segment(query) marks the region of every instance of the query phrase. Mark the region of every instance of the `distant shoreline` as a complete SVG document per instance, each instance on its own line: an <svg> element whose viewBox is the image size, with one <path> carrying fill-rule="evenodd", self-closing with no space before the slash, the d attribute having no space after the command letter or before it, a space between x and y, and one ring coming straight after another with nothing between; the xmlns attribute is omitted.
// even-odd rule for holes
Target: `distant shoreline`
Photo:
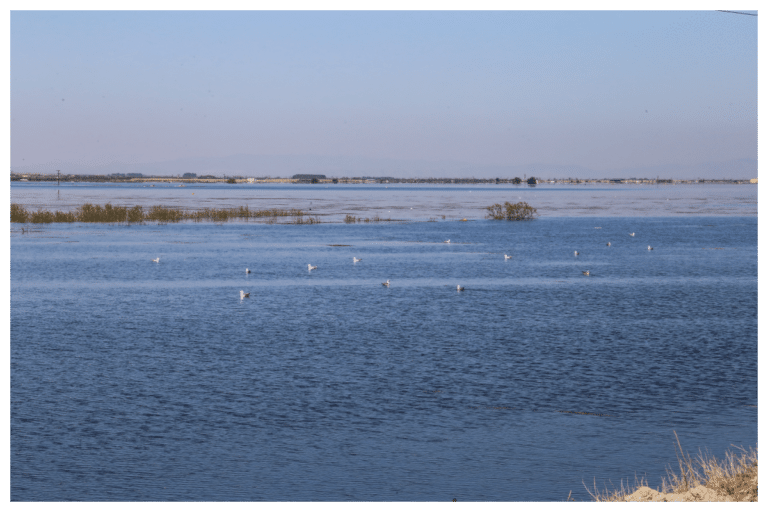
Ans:
<svg viewBox="0 0 768 512"><path fill-rule="evenodd" d="M175 183L216 183L249 184L289 183L300 184L514 184L518 185L555 184L570 184L667 185L694 184L725 184L729 185L740 184L757 184L757 178L749 179L716 180L712 179L690 180L633 178L621 179L549 179L529 178L525 180L518 178L367 178L318 178L314 179L282 178L249 178L240 176L226 177L201 177L190 178L163 176L126 177L103 175L85 175L69 174L57 176L56 174L11 173L11 182L49 182L128 183L160 182Z"/></svg>

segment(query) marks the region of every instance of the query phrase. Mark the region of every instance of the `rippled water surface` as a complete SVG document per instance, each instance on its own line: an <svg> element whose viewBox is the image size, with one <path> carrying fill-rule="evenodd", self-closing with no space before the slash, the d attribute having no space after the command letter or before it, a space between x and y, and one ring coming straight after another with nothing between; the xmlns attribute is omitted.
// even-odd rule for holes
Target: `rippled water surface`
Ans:
<svg viewBox="0 0 768 512"><path fill-rule="evenodd" d="M332 185L189 183L181 187L178 183L68 183L62 184L14 182L11 188L11 201L33 209L41 208L68 211L86 203L149 207L159 205L189 209L233 207L247 206L251 209L299 208L326 221L341 221L347 214L363 218L376 216L405 220L479 219L485 216L487 206L496 203L525 201L535 207L541 216L690 216L757 215L757 186L700 184L672 185L565 184L515 185L436 185L382 184Z"/></svg>
<svg viewBox="0 0 768 512"><path fill-rule="evenodd" d="M675 463L674 430L688 452L706 449L719 456L732 445L757 446L757 220L756 216L632 217L543 217L533 222L456 221L369 224L269 225L248 223L155 225L28 225L24 235L15 224L11 234L11 500L61 500L536 500L590 499L581 483L644 476L656 487L668 464Z"/></svg>

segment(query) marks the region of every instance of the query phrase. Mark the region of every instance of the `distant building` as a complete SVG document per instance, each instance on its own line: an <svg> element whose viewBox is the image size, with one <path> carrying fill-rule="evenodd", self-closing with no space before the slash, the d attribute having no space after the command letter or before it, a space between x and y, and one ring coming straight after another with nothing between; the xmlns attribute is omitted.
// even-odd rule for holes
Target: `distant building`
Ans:
<svg viewBox="0 0 768 512"><path fill-rule="evenodd" d="M752 178L754 179L750 179L750 183L753 184L757 184L758 182L758 178Z"/></svg>
<svg viewBox="0 0 768 512"><path fill-rule="evenodd" d="M192 179L197 178L197 177L196 173L184 173L182 176L183 178L188 179Z"/></svg>
<svg viewBox="0 0 768 512"><path fill-rule="evenodd" d="M132 178L139 178L143 177L143 174L141 173L128 173L124 176Z"/></svg>

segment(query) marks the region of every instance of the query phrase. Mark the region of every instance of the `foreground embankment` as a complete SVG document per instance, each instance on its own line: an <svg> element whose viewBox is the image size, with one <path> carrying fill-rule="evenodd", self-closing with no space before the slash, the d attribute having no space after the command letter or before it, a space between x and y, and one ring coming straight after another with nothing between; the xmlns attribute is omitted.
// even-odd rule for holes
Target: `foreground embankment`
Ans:
<svg viewBox="0 0 768 512"><path fill-rule="evenodd" d="M757 450L753 448L746 450L740 448L735 452L727 452L724 458L720 460L713 456L700 453L695 457L684 454L678 439L678 469L667 468L667 478L663 478L661 488L654 490L643 480L636 481L634 486L621 484L619 489L599 491L595 483L593 490L587 489L595 501L631 502L756 502L758 498L758 463Z"/></svg>

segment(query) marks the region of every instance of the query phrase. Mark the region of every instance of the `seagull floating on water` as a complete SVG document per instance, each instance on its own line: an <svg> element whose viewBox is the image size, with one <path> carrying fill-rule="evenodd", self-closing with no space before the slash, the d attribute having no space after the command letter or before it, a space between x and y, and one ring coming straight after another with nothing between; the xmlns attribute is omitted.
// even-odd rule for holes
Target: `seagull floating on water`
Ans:
<svg viewBox="0 0 768 512"><path fill-rule="evenodd" d="M578 251L574 251L574 256L578 256L579 254L579 252Z"/></svg>
<svg viewBox="0 0 768 512"><path fill-rule="evenodd" d="M247 274L251 273L251 272L247 267L245 270L246 275Z"/></svg>
<svg viewBox="0 0 768 512"><path fill-rule="evenodd" d="M610 247L611 245L611 244L609 241L606 245Z"/></svg>
<svg viewBox="0 0 768 512"><path fill-rule="evenodd" d="M635 235L635 233L633 232L628 235L634 237Z"/></svg>
<svg viewBox="0 0 768 512"><path fill-rule="evenodd" d="M652 248L649 244L648 248L649 252L651 250L654 250L653 247Z"/></svg>
<svg viewBox="0 0 768 512"><path fill-rule="evenodd" d="M356 263L362 261L362 259L359 259L355 257L353 257L353 263Z"/></svg>
<svg viewBox="0 0 768 512"><path fill-rule="evenodd" d="M451 242L450 239L447 240L442 243L448 243L449 244Z"/></svg>
<svg viewBox="0 0 768 512"><path fill-rule="evenodd" d="M457 291L463 291L464 289L465 288L459 285L457 285Z"/></svg>
<svg viewBox="0 0 768 512"><path fill-rule="evenodd" d="M512 256L509 256L505 254L504 256L505 260L505 261L512 258L510 257Z"/></svg>
<svg viewBox="0 0 768 512"><path fill-rule="evenodd" d="M390 285L390 280L388 279L387 281L382 283L383 286L389 287Z"/></svg>
<svg viewBox="0 0 768 512"><path fill-rule="evenodd" d="M159 263L160 259L159 256L158 258L151 260L154 262Z"/></svg>
<svg viewBox="0 0 768 512"><path fill-rule="evenodd" d="M590 274L589 270L585 271L582 271L582 274L586 276L589 276Z"/></svg>
<svg viewBox="0 0 768 512"><path fill-rule="evenodd" d="M248 298L250 295L250 293L245 293L242 289L240 292L240 297L241 299Z"/></svg>
<svg viewBox="0 0 768 512"><path fill-rule="evenodd" d="M310 270L310 271L314 269L317 269L317 266L313 266L310 264L308 264L308 270Z"/></svg>

